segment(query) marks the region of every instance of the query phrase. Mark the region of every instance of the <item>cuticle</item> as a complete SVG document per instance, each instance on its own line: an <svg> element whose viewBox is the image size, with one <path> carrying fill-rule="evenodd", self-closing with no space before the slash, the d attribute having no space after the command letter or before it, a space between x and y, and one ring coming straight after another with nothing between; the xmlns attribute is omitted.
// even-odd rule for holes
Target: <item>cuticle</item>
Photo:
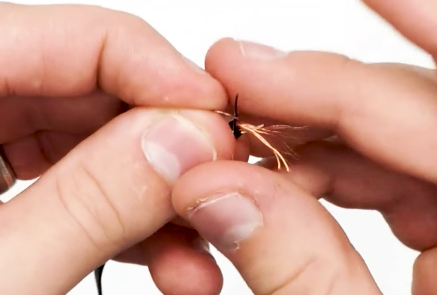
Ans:
<svg viewBox="0 0 437 295"><path fill-rule="evenodd" d="M153 123L148 126L142 134L141 137L142 142L143 140L147 135L153 127L154 126L165 120L165 119L167 116L163 113L159 112L159 115L154 116L152 121ZM140 144L143 145L143 143Z"/></svg>

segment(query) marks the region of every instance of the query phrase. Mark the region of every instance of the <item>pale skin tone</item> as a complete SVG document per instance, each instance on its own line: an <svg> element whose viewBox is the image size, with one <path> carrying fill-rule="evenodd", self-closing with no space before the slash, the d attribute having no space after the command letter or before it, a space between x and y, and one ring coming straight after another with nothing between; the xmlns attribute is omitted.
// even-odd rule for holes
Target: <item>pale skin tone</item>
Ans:
<svg viewBox="0 0 437 295"><path fill-rule="evenodd" d="M339 55L309 52L282 53L268 47L225 39L213 44L206 57L206 73L195 68L143 21L127 14L92 7L54 6L34 7L0 4L0 34L6 42L0 43L0 127L0 141L20 179L29 179L45 173L36 184L13 200L0 206L0 294L65 294L85 276L108 259L148 265L156 284L166 294L218 294L222 283L220 271L194 229L211 242L235 265L255 294L380 294L367 268L334 219L316 200L322 197L342 207L380 210L400 241L422 253L414 266L413 295L436 294L437 233L437 165L435 129L437 122L437 81L434 70L393 64L363 64ZM269 158L256 167L231 158L246 159L249 154L269 157L269 152L255 141L242 138L236 143L224 119L212 111L226 107L228 95L240 94L239 109L250 122L270 121L285 124L313 126L308 130L293 132L293 136L301 138L300 145L290 142L300 156L298 161L291 160L291 173L274 172L275 163ZM159 170L144 156L141 141L145 133L160 119L174 116L162 108L187 109L178 114L201 130L207 141L193 140L191 148L199 156L180 166L175 180ZM365 2L408 38L437 59L437 5L432 0L366 0ZM136 106L121 115L122 102ZM193 228L175 226L185 223Z"/></svg>

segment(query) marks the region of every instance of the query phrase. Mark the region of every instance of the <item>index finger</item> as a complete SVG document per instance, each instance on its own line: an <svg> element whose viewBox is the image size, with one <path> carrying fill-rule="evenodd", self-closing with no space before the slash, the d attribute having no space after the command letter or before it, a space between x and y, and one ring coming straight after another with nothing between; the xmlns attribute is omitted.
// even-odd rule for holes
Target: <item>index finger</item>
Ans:
<svg viewBox="0 0 437 295"><path fill-rule="evenodd" d="M206 69L223 84L229 93L239 93L239 108L241 112L276 120L292 125L306 125L331 129L350 145L363 154L394 169L432 181L437 182L437 138L434 134L437 123L437 85L433 76L426 71L397 66L383 65L368 65L334 54L315 52L302 52L284 53L262 45L224 39L215 44L207 54Z"/></svg>
<svg viewBox="0 0 437 295"><path fill-rule="evenodd" d="M0 33L2 41L0 45L0 96L81 96L99 88L131 105L212 109L223 108L226 103L226 95L220 84L203 71L185 58L148 24L140 18L124 13L94 6L76 5L52 5L30 6L5 3L0 3Z"/></svg>

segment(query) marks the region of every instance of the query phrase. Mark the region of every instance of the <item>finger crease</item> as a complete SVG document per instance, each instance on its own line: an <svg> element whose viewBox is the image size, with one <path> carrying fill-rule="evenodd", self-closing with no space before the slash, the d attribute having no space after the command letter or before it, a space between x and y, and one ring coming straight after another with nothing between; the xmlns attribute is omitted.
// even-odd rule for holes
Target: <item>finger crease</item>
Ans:
<svg viewBox="0 0 437 295"><path fill-rule="evenodd" d="M37 132L32 136L36 139L38 149L42 158L47 164L51 165L55 164L51 155L53 155L53 148L51 140L46 136L42 135L45 133L41 132Z"/></svg>
<svg viewBox="0 0 437 295"><path fill-rule="evenodd" d="M55 195L57 195L60 202L61 206L65 211L70 216L72 221L81 229L81 231L89 241L93 248L95 248L97 254L98 253L100 252L100 248L98 243L97 242L82 223L76 218L67 202L65 197L64 195L64 191L59 181L60 180L55 180L55 188L57 192Z"/></svg>
<svg viewBox="0 0 437 295"><path fill-rule="evenodd" d="M92 183L93 186L98 190L99 194L103 199L113 213L119 226L121 231L119 235L115 235L120 238L123 243L126 239L126 229L123 222L120 214L116 207L109 196L106 191L92 172L89 171L86 164L80 164L81 167L84 173L84 176L88 178ZM108 240L110 240L110 236L105 229L108 227L104 224L97 217L97 219L105 233Z"/></svg>
<svg viewBox="0 0 437 295"><path fill-rule="evenodd" d="M293 284L297 281L298 281L300 277L305 276L303 275L307 273L308 269L318 261L317 257L313 256L310 257L304 264L295 271L285 278L285 280L275 288L269 292L265 293L265 295L269 295L282 294L283 291L287 289L287 287Z"/></svg>

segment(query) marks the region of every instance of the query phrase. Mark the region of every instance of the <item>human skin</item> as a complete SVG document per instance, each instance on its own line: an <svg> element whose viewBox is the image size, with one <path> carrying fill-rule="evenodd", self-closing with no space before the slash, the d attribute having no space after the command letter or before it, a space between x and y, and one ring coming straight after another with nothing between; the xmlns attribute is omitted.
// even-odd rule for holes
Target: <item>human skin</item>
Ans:
<svg viewBox="0 0 437 295"><path fill-rule="evenodd" d="M206 73L191 66L160 36L143 21L127 14L86 6L59 6L29 7L1 3L0 28L5 41L0 46L1 80L0 125L9 127L0 131L0 141L19 178L28 179L43 174L36 184L0 208L0 269L2 294L64 294L101 263L112 258L133 263L147 264L158 287L166 294L217 294L221 287L221 274L208 252L204 242L193 229L178 227L169 222L179 215L230 259L256 294L287 294L294 292L308 294L380 294L364 264L332 217L316 200L321 197L343 207L380 210L402 243L423 252L415 264L413 294L435 294L436 222L434 145L433 127L437 118L435 102L435 71L402 65L364 64L339 55L323 53L284 53L264 46L226 39L213 45L206 58ZM211 111L225 107L228 93L240 93L239 107L250 122L269 121L311 126L311 130L290 135L305 138L295 148L300 156L289 174L275 173L270 158L255 166L233 161L239 148L224 121ZM371 1L367 3L410 39L434 56L437 51L435 5L432 1ZM177 144L168 138L181 139L178 134L193 144L182 150L198 151L199 157L193 158L170 149ZM175 126L174 113L162 111L163 106L179 109L179 114L202 130L201 134L184 124ZM181 131L147 141L147 131L156 124L160 127ZM150 160L150 149L142 147L155 147L153 155L173 155L167 167L158 167ZM267 155L266 150L251 139L250 152L255 155ZM134 109L119 115L124 108L120 101L135 105ZM59 29L53 34L53 21ZM164 149L155 148L159 141ZM97 108L99 112L85 112Z"/></svg>
<svg viewBox="0 0 437 295"><path fill-rule="evenodd" d="M434 130L437 125L437 82L435 70L400 64L365 64L337 54L318 52L283 52L264 45L229 39L219 40L209 51L206 60L206 70L223 85L230 94L239 93L239 110L249 122L268 120L275 123L310 126L312 135L319 133L321 138L296 147L297 159L291 159L291 173L277 172L274 158L265 159L256 166L240 162L224 161L204 164L194 168L181 177L172 192L173 204L178 214L185 217L198 232L219 249L238 269L254 294L381 294L362 259L350 243L338 223L317 200L322 197L341 207L377 210L382 214L397 237L407 246L421 252L414 266L412 293L423 295L437 294L436 274L437 252L437 160L435 150L437 140ZM437 54L436 19L437 6L435 1L387 1L369 0L365 2L407 37L436 59ZM270 151L251 139L251 155L267 156ZM291 131L286 136L307 137L302 131ZM284 143L282 137L277 142Z"/></svg>
<svg viewBox="0 0 437 295"><path fill-rule="evenodd" d="M182 273L176 282L180 294L215 294L221 287L220 274L205 244L193 230L182 229L182 234L175 234L169 226L159 229L176 217L170 201L170 191L176 178L190 167L208 161L233 158L235 144L226 122L212 110L224 108L228 98L220 83L185 58L143 20L128 14L97 7L72 5L28 6L0 3L0 10L0 130L0 141L18 179L30 179L43 175L36 183L9 202L0 206L0 262L0 294L65 294L92 270L111 258L121 260L135 257L135 263L152 264L151 272L159 288L174 288L173 278L167 274L157 252L170 248L173 264L180 266ZM213 277L214 281L206 284L196 282ZM167 167L160 165L163 154L167 160ZM172 240L165 237L166 232L172 233ZM126 104L134 108L126 112Z"/></svg>

